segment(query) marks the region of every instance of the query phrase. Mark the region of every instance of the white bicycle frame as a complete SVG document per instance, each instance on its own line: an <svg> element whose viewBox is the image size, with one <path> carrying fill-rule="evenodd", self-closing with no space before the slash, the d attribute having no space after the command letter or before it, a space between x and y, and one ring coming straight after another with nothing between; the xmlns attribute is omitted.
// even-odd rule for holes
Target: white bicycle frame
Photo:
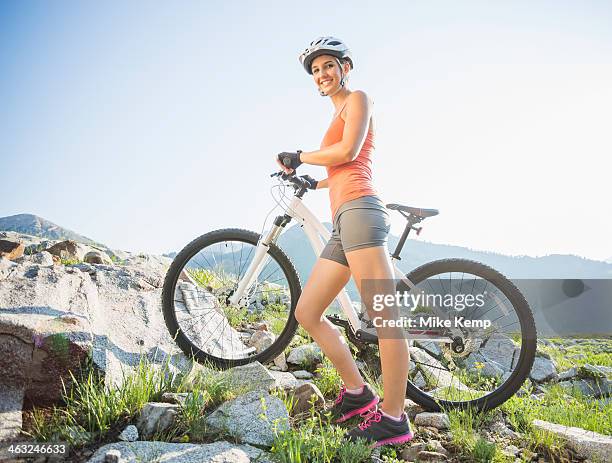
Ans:
<svg viewBox="0 0 612 463"><path fill-rule="evenodd" d="M294 195L285 213L297 221L303 228L316 256L320 255L331 234L304 203L301 198ZM260 272L271 258L267 255L270 244L274 243L285 228L274 224L270 231L259 242L254 257L234 293L229 299L231 304L239 304L258 277ZM354 334L360 327L360 320L346 289L344 287L336 298ZM442 336L431 330L424 331L420 330L411 332L410 340L426 340L440 342L453 342L448 336ZM397 259L391 257L395 278L402 281L412 290L415 286L397 266Z"/></svg>

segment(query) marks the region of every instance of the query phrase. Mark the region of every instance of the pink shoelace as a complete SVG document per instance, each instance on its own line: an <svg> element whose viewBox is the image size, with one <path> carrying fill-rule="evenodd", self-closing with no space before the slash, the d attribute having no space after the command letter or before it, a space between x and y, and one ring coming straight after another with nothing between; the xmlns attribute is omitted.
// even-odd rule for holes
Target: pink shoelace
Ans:
<svg viewBox="0 0 612 463"><path fill-rule="evenodd" d="M373 410L369 410L359 415L364 418L364 421L358 425L359 429L363 431L372 425L372 424L380 422L382 419L382 412L379 411L377 407Z"/></svg>
<svg viewBox="0 0 612 463"><path fill-rule="evenodd" d="M335 401L335 405L337 405L342 402L345 392L346 394L346 389L345 385L342 385L341 389L338 396Z"/></svg>

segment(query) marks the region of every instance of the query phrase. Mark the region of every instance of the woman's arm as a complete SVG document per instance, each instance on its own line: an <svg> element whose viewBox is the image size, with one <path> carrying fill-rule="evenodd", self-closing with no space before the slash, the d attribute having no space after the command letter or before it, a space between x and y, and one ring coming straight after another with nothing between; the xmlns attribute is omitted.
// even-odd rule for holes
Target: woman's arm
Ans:
<svg viewBox="0 0 612 463"><path fill-rule="evenodd" d="M300 156L300 160L304 163L323 166L333 166L352 161L357 156L360 151L366 136L372 111L371 104L366 94L362 91L354 91L347 97L345 125L343 132L342 140L320 150L309 152L303 151Z"/></svg>
<svg viewBox="0 0 612 463"><path fill-rule="evenodd" d="M317 189L328 188L328 178L324 178L326 179L319 180L317 184Z"/></svg>

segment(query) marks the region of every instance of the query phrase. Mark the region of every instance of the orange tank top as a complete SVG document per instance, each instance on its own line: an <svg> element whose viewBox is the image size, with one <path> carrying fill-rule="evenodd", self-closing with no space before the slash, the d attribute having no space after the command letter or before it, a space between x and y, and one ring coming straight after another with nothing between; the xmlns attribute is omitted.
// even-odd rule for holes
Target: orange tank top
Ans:
<svg viewBox="0 0 612 463"><path fill-rule="evenodd" d="M331 210L333 220L338 209L345 202L367 195L379 195L372 184L371 158L374 148L374 133L369 129L358 156L354 160L335 166L326 166ZM341 141L345 124L340 115L342 108L333 120L325 135L321 144L321 149Z"/></svg>

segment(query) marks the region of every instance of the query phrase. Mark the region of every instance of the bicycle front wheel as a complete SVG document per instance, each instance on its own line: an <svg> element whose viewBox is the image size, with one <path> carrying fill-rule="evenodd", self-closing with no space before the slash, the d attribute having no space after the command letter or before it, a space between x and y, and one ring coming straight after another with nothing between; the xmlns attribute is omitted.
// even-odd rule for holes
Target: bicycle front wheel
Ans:
<svg viewBox="0 0 612 463"><path fill-rule="evenodd" d="M408 330L406 337L415 341L410 348L411 366L406 395L429 410L436 411L452 408L473 408L479 410L488 410L503 403L516 393L530 373L535 358L536 344L536 328L528 302L512 282L496 270L479 262L463 259L446 259L428 263L412 271L407 277L415 286L411 291L404 282L399 284L398 291L408 291L416 296L422 295L419 303L410 309L410 317L427 326ZM442 319L442 328L435 328L434 319ZM454 326L452 332L446 326ZM448 342L440 341L444 336Z"/></svg>
<svg viewBox="0 0 612 463"><path fill-rule="evenodd" d="M166 276L162 293L162 307L165 321L170 334L184 353L202 363L209 362L222 369L257 361L267 363L279 355L290 342L297 328L294 312L301 292L299 277L291 261L280 248L271 243L260 272L239 303L231 305L230 300L254 257L260 235L250 231L239 229L223 229L208 233L194 240L178 253L171 265Z"/></svg>

